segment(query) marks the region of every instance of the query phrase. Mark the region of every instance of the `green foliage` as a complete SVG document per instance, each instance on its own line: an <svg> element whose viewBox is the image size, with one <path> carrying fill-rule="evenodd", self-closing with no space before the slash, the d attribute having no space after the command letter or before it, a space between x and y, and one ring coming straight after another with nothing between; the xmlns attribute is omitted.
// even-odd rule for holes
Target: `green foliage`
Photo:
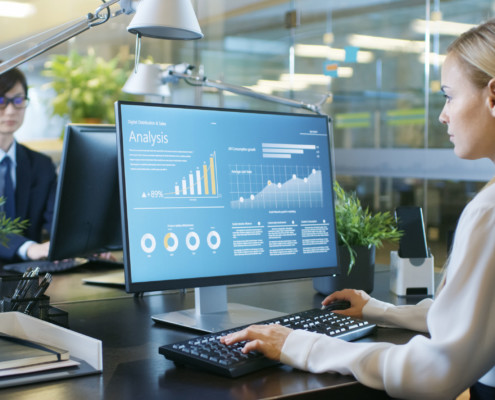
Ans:
<svg viewBox="0 0 495 400"><path fill-rule="evenodd" d="M367 208L363 208L355 192L347 193L336 180L334 186L336 198L335 208L337 232L339 245L347 247L350 255L350 262L348 273L349 274L354 266L356 253L353 246L381 247L384 241L397 242L403 233L398 230L395 219L390 212L380 212L373 214Z"/></svg>
<svg viewBox="0 0 495 400"><path fill-rule="evenodd" d="M8 234L21 234L26 229L29 224L27 220L21 221L19 217L13 220L9 218L6 218L5 213L1 212L0 215L0 244L4 246L8 246ZM0 196L0 207L5 203L5 198Z"/></svg>
<svg viewBox="0 0 495 400"><path fill-rule="evenodd" d="M48 85L53 88L58 95L52 100L53 114L68 117L72 123L86 122L90 119L96 119L105 123L115 123L114 102L127 96L122 93L122 88L126 81L131 69L129 62L120 57L116 57L107 62L103 58L95 56L94 50L89 48L87 56L82 56L73 51L66 55L54 55L51 60L46 62L43 75L53 79Z"/></svg>

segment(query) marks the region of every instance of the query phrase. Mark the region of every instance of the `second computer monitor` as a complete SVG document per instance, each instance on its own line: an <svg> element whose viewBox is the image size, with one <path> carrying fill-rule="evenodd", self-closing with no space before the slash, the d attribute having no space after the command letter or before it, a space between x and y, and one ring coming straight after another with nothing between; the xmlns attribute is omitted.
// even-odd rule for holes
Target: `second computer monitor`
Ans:
<svg viewBox="0 0 495 400"><path fill-rule="evenodd" d="M61 160L50 243L49 260L58 260L77 257L85 257L106 251L121 249L122 245L122 238L119 197L116 138L115 125L99 125L69 124L66 129L64 140L64 147Z"/></svg>

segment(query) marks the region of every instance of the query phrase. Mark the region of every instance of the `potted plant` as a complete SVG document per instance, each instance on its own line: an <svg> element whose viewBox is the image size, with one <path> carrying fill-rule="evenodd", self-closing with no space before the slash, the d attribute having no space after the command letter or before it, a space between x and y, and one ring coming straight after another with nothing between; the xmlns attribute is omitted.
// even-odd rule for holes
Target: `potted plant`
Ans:
<svg viewBox="0 0 495 400"><path fill-rule="evenodd" d="M94 50L90 48L86 57L72 50L68 55L54 55L45 65L43 75L53 79L48 85L57 93L51 102L53 115L58 115L68 119L73 123L115 123L114 108L114 102L127 96L123 95L122 89L131 70L129 63L123 56L118 56L108 61L96 56Z"/></svg>
<svg viewBox="0 0 495 400"><path fill-rule="evenodd" d="M362 289L369 293L373 290L374 280L375 250L383 245L384 241L397 242L402 234L397 227L395 219L390 212L383 212L373 213L367 208L363 208L360 201L355 192L346 192L336 180L334 184L335 200L335 213L339 250L339 256L342 274L330 277L314 278L313 283L315 289L325 295L344 288Z"/></svg>

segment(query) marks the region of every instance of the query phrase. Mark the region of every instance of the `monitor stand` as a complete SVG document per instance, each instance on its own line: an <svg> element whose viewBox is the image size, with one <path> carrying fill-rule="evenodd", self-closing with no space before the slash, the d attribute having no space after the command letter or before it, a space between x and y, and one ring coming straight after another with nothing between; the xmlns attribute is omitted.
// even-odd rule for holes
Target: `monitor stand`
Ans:
<svg viewBox="0 0 495 400"><path fill-rule="evenodd" d="M184 310L154 315L151 318L156 322L160 322L179 326L204 332L218 332L246 325L269 319L280 317L287 314L280 312L254 307L236 303L227 303L227 286L213 286L209 287L195 288L195 309Z"/></svg>

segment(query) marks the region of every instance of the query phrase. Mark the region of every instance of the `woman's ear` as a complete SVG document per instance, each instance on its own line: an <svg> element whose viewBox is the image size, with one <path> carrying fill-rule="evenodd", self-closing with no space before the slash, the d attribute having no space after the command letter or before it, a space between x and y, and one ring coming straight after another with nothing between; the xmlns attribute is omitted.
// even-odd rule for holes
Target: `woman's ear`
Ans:
<svg viewBox="0 0 495 400"><path fill-rule="evenodd" d="M494 116L495 118L495 78L492 78L488 83L487 87L488 89L488 101L490 109L492 116Z"/></svg>

